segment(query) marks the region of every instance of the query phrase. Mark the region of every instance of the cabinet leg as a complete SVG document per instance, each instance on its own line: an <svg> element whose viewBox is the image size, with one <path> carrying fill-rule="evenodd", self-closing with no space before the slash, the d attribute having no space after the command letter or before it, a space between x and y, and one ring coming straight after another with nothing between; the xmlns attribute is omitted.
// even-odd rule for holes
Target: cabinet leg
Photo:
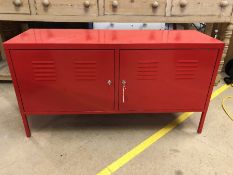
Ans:
<svg viewBox="0 0 233 175"><path fill-rule="evenodd" d="M199 124L198 128L197 133L201 134L202 132L203 127L205 120L207 112L208 111L206 111L202 112L202 113Z"/></svg>
<svg viewBox="0 0 233 175"><path fill-rule="evenodd" d="M25 114L22 114L22 119L24 126L25 132L27 137L31 137L31 133L28 122L27 117Z"/></svg>

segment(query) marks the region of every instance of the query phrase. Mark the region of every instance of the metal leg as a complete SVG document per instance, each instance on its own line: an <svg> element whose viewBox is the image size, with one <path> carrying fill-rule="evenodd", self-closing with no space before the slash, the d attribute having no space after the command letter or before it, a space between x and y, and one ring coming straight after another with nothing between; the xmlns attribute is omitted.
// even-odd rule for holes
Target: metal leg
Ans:
<svg viewBox="0 0 233 175"><path fill-rule="evenodd" d="M22 118L24 126L25 132L27 137L31 137L31 134L28 122L27 117L25 114L20 115L22 116Z"/></svg>
<svg viewBox="0 0 233 175"><path fill-rule="evenodd" d="M206 110L203 112L202 113L201 117L198 128L197 133L201 134L202 132L203 127L205 120L207 112L207 110Z"/></svg>

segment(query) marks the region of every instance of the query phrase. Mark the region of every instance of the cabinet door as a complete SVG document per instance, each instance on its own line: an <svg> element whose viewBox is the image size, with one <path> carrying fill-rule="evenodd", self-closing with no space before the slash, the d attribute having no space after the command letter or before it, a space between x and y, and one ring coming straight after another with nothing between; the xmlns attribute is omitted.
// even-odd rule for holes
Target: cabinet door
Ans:
<svg viewBox="0 0 233 175"><path fill-rule="evenodd" d="M166 0L159 0L155 1L151 0L118 0L112 1L114 0L105 0L105 14L108 15L117 15L115 14L122 15L146 15L161 16L165 16L166 6Z"/></svg>
<svg viewBox="0 0 233 175"><path fill-rule="evenodd" d="M159 111L163 112L182 111L200 111L203 109L210 84L217 55L217 50L205 49L207 50L124 50L120 51L120 75L119 100L120 110L127 111L136 111L140 112L147 111Z"/></svg>
<svg viewBox="0 0 233 175"><path fill-rule="evenodd" d="M0 0L0 14L30 14L30 12L28 0L23 0L19 1L13 0Z"/></svg>
<svg viewBox="0 0 233 175"><path fill-rule="evenodd" d="M92 111L105 111L114 109L114 50L12 50L11 55L23 104L25 111L33 113L47 112Z"/></svg>
<svg viewBox="0 0 233 175"><path fill-rule="evenodd" d="M37 14L42 15L49 15L60 16L64 15L73 16L81 16L79 15L88 16L96 16L98 15L97 0L53 0L49 0L49 3L44 3L43 1L39 0L35 0L36 5L37 9Z"/></svg>
<svg viewBox="0 0 233 175"><path fill-rule="evenodd" d="M219 17L224 16L231 16L232 12L232 5L233 1L231 0L186 0L185 2L180 0L172 0L171 11L171 15L174 16L215 16Z"/></svg>

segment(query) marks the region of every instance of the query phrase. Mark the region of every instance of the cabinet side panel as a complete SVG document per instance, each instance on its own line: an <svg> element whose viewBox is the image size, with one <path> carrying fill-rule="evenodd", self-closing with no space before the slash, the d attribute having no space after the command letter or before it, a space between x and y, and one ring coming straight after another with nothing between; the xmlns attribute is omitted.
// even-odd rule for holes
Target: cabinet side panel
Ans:
<svg viewBox="0 0 233 175"><path fill-rule="evenodd" d="M15 70L13 64L13 59L15 58L12 58L11 53L11 51L6 49L5 48L5 53L6 55L9 68L11 75L11 76L13 83L14 88L17 99L18 105L19 105L19 109L22 115L23 113L24 115L25 110L24 112L24 108L21 96L20 90L18 85L18 81L16 77Z"/></svg>

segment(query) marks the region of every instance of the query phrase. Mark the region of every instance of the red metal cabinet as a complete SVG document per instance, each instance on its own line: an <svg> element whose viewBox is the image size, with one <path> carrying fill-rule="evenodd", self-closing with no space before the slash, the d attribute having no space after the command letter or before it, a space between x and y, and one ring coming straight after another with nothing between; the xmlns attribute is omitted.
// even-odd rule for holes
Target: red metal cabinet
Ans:
<svg viewBox="0 0 233 175"><path fill-rule="evenodd" d="M220 60L224 46L222 42L195 31L161 31L149 30L145 31L109 30L79 30L45 29L31 29L4 43L5 49L22 118L27 136L31 135L27 118L31 115L69 114L140 113L171 112L194 111L200 111L202 114L197 133L201 133L203 126Z"/></svg>
<svg viewBox="0 0 233 175"><path fill-rule="evenodd" d="M218 51L217 49L196 49L194 50L124 50L120 51L120 78L121 82L120 95L120 110L127 111L172 111L176 110L183 111L200 111L204 109L205 102L209 87Z"/></svg>
<svg viewBox="0 0 233 175"><path fill-rule="evenodd" d="M41 111L57 113L61 111L109 111L114 109L114 50L12 50L11 55L14 60L13 63L20 91L25 112L38 113Z"/></svg>

